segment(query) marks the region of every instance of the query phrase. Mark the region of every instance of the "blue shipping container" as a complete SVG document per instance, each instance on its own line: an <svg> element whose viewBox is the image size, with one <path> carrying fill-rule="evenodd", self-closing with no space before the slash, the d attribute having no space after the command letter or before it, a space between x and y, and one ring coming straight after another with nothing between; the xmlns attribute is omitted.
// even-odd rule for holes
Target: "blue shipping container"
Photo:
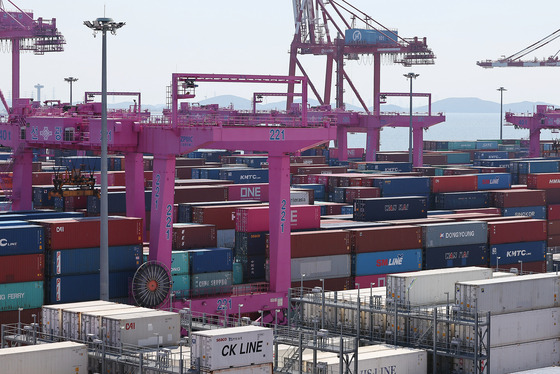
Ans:
<svg viewBox="0 0 560 374"><path fill-rule="evenodd" d="M473 244L471 245L466 245L443 247L434 247L425 249L424 254L424 269L433 269L468 266L487 266L488 256L488 248L486 244Z"/></svg>
<svg viewBox="0 0 560 374"><path fill-rule="evenodd" d="M383 162L377 161L375 162L369 162L365 164L365 170L375 170L389 172L412 172L412 164L407 162Z"/></svg>
<svg viewBox="0 0 560 374"><path fill-rule="evenodd" d="M546 241L536 241L534 242L524 242L500 244L490 246L490 265L493 267L497 265L499 266L518 263L518 261L529 262L546 261L546 251L547 245Z"/></svg>
<svg viewBox="0 0 560 374"><path fill-rule="evenodd" d="M243 278L245 282L261 281L265 279L265 270L266 258L265 254L260 256L250 256L241 259L240 263L242 264L243 270Z"/></svg>
<svg viewBox="0 0 560 374"><path fill-rule="evenodd" d="M474 159L477 160L481 160L500 159L506 159L509 157L509 153L504 151L476 151L478 152L474 152Z"/></svg>
<svg viewBox="0 0 560 374"><path fill-rule="evenodd" d="M75 275L47 278L45 284L46 288L45 295L45 300L46 304L56 304L83 301L98 300L100 293L100 275L96 272L95 274ZM114 298L127 297L128 293L129 285L135 273L133 270L128 272L117 272L109 273L109 298Z"/></svg>
<svg viewBox="0 0 560 374"><path fill-rule="evenodd" d="M44 248L44 244L43 227L36 225L28 225L24 226L4 226L0 227L0 256L9 255L31 254L36 253L42 253Z"/></svg>
<svg viewBox="0 0 560 374"><path fill-rule="evenodd" d="M518 173L521 174L540 173L559 172L559 160L529 160L527 161L517 161Z"/></svg>
<svg viewBox="0 0 560 374"><path fill-rule="evenodd" d="M421 270L422 266L422 249L411 249L408 250L384 251L380 252L360 253L355 255L355 263L353 275L357 276L396 273Z"/></svg>
<svg viewBox="0 0 560 374"><path fill-rule="evenodd" d="M293 188L306 189L312 189L314 192L314 199L317 200L325 200L325 185L321 184L296 184L292 185Z"/></svg>
<svg viewBox="0 0 560 374"><path fill-rule="evenodd" d="M369 29L349 29L345 31L345 44L348 45L374 45L378 44L391 45L395 45L398 41L398 35L397 31L382 30L382 31L375 30Z"/></svg>
<svg viewBox="0 0 560 374"><path fill-rule="evenodd" d="M506 189L511 188L512 181L511 174L507 173L484 173L482 174L477 174L478 182L478 190Z"/></svg>
<svg viewBox="0 0 560 374"><path fill-rule="evenodd" d="M83 248L81 249L70 249L50 251L47 252L46 271L47 276L62 276L80 274L95 273L100 271L100 248ZM109 272L115 272L131 270L136 270L142 263L142 247L137 244L132 246L115 246L109 247Z"/></svg>
<svg viewBox="0 0 560 374"><path fill-rule="evenodd" d="M225 271L232 271L232 266L233 260L232 249L228 248L213 248L209 249L189 250L189 259L191 274L206 273L211 273Z"/></svg>
<svg viewBox="0 0 560 374"><path fill-rule="evenodd" d="M430 178L426 177L389 177L385 178L377 178L373 180L373 186L381 189L381 196L386 197L412 195L410 194L419 195L425 195L430 193Z"/></svg>
<svg viewBox="0 0 560 374"><path fill-rule="evenodd" d="M496 141L477 141L476 144L476 149L485 150L491 150L498 149L498 145L499 146L497 139Z"/></svg>
<svg viewBox="0 0 560 374"><path fill-rule="evenodd" d="M434 207L437 209L453 210L454 209L467 209L489 207L489 192L475 191L473 192L463 192L441 193L434 194Z"/></svg>
<svg viewBox="0 0 560 374"><path fill-rule="evenodd" d="M354 199L354 210L353 219L359 221L373 221L410 219L427 217L427 197L422 197L413 196L411 197L392 197L374 198Z"/></svg>
<svg viewBox="0 0 560 374"><path fill-rule="evenodd" d="M547 214L547 210L546 206L532 206L528 207L518 207L502 208L502 216L522 216L530 218L541 219L546 219Z"/></svg>
<svg viewBox="0 0 560 374"><path fill-rule="evenodd" d="M220 179L228 180L232 180L235 184L254 183L268 183L268 169L258 169L254 168L248 169L243 169L237 168L234 170L229 170L222 175Z"/></svg>
<svg viewBox="0 0 560 374"><path fill-rule="evenodd" d="M37 281L35 282L28 282L16 283L0 284L0 312L5 311L18 310L18 308L28 309L39 308L43 305L43 281Z"/></svg>

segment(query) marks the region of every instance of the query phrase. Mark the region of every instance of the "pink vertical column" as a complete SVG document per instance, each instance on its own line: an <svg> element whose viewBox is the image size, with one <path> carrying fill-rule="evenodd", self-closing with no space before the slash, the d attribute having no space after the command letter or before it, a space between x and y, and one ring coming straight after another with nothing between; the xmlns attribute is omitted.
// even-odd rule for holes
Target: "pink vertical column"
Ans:
<svg viewBox="0 0 560 374"><path fill-rule="evenodd" d="M341 161L346 161L348 158L347 137L347 133L346 128L342 126L338 126L337 129L337 140L338 156L338 160Z"/></svg>
<svg viewBox="0 0 560 374"><path fill-rule="evenodd" d="M380 137L380 128L373 128L367 127L366 154L366 161L376 161L376 154L379 149L378 149Z"/></svg>
<svg viewBox="0 0 560 374"><path fill-rule="evenodd" d="M12 207L13 211L26 210L32 210L32 150L24 150L15 154L13 166Z"/></svg>
<svg viewBox="0 0 560 374"><path fill-rule="evenodd" d="M268 155L269 168L269 180L275 182L269 184L269 211L270 217L269 221L270 239L270 289L274 292L287 292L291 284L291 257L290 234L291 230L290 221L290 169L289 165L290 159L288 155Z"/></svg>
<svg viewBox="0 0 560 374"><path fill-rule="evenodd" d="M530 129L529 147L529 157L540 157L540 133L541 129L537 127L534 127Z"/></svg>
<svg viewBox="0 0 560 374"><path fill-rule="evenodd" d="M175 169L175 155L154 155L153 166L152 196L151 209L150 236L150 247L149 260L156 260L163 263L170 269L171 263L172 237L173 215L174 191Z"/></svg>
<svg viewBox="0 0 560 374"><path fill-rule="evenodd" d="M423 127L414 127L413 130L413 167L423 167Z"/></svg>
<svg viewBox="0 0 560 374"><path fill-rule="evenodd" d="M126 171L125 175L126 195L126 213L128 217L139 217L143 219L144 231L144 237L146 237L146 220L145 185L144 178L143 155L140 153L127 153L125 156L125 161Z"/></svg>
<svg viewBox="0 0 560 374"><path fill-rule="evenodd" d="M12 99L12 107L14 104L14 99L20 98L20 81L19 83L20 77L20 39L12 39Z"/></svg>

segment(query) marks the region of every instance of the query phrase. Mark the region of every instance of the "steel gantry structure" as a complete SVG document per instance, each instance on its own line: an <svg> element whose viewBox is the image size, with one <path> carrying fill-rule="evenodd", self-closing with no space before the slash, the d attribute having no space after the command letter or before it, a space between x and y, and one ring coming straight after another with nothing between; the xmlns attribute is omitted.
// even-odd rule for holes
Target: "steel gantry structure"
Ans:
<svg viewBox="0 0 560 374"><path fill-rule="evenodd" d="M398 31L389 29L352 5L347 0L293 0L295 31L290 50L289 75L295 75L298 68L304 76L310 78L297 55L326 56L324 91L322 95L310 80L310 87L321 106L330 107L332 88L334 79L337 120L337 144L341 161L347 159L347 132L363 132L367 133L366 160L373 161L379 148L381 128L386 126L395 127L409 127L409 117L399 113L381 113L380 106L384 96L380 93L381 60L385 55L391 62L408 66L434 64L435 55L427 45L426 38L404 38L398 35ZM373 86L373 111L369 110L367 105L344 68L345 60L357 60L362 55L372 55L374 79ZM431 110L426 114L413 116L414 140L414 166L422 166L422 152L423 130L446 120L442 114L432 115ZM344 111L344 87L345 81L363 107L364 113L353 113ZM293 94L293 86L288 84L288 94ZM288 109L293 101L293 96L288 96Z"/></svg>

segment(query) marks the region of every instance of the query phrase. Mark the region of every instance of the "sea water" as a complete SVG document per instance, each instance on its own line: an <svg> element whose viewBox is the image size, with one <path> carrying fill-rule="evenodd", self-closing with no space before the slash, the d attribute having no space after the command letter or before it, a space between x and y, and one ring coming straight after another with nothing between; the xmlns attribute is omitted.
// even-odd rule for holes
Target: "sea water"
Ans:
<svg viewBox="0 0 560 374"><path fill-rule="evenodd" d="M500 138L500 113L445 113L446 121L435 125L424 131L424 140L461 141L488 140L495 140ZM380 139L380 151L404 151L408 150L408 128L394 128L386 127L382 129ZM527 139L529 135L529 131L525 129L516 129L511 125L506 125L504 119L503 134L503 139ZM366 140L366 133L348 133L348 148L365 148ZM551 130L543 130L541 133L541 140L548 140L560 138L560 133L552 133Z"/></svg>

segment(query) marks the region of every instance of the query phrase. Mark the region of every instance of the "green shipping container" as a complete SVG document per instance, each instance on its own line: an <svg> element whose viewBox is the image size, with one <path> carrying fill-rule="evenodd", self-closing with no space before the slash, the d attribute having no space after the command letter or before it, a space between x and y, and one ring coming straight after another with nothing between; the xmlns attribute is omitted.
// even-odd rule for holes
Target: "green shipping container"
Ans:
<svg viewBox="0 0 560 374"><path fill-rule="evenodd" d="M172 258L171 271L172 275L190 274L189 267L189 251L172 251Z"/></svg>
<svg viewBox="0 0 560 374"><path fill-rule="evenodd" d="M28 309L41 308L43 304L43 281L37 281L35 282L26 282L18 283L0 284L0 311L5 311L18 310L18 308Z"/></svg>
<svg viewBox="0 0 560 374"><path fill-rule="evenodd" d="M446 154L447 158L447 163L450 164L469 164L470 162L470 154L468 153L456 152L458 153L450 153Z"/></svg>
<svg viewBox="0 0 560 374"><path fill-rule="evenodd" d="M476 141L455 141L451 142L451 140L448 144L448 150L472 150L476 149Z"/></svg>
<svg viewBox="0 0 560 374"><path fill-rule="evenodd" d="M173 287L173 291L182 292L190 289L190 276L186 274L183 274L179 275L172 275Z"/></svg>
<svg viewBox="0 0 560 374"><path fill-rule="evenodd" d="M205 273L193 274L191 277L191 296L211 295L231 293L233 288L233 272L217 272L213 273Z"/></svg>
<svg viewBox="0 0 560 374"><path fill-rule="evenodd" d="M233 263L233 284L235 285L244 283L243 282L243 266L241 263L237 262L235 263Z"/></svg>

